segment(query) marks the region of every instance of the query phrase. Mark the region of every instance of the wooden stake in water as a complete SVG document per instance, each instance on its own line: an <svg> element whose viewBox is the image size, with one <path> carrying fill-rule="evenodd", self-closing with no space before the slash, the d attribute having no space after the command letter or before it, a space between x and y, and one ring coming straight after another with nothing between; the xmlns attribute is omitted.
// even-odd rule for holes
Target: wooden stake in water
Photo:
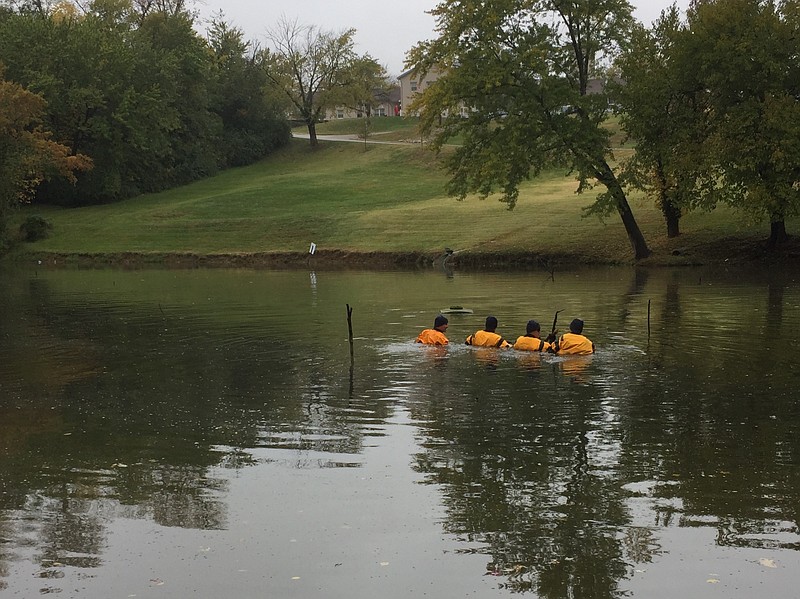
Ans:
<svg viewBox="0 0 800 599"><path fill-rule="evenodd" d="M348 331L350 350L349 386L349 399L353 399L354 377L354 349L352 323L352 314L353 308L348 304L346 304L347 312Z"/></svg>
<svg viewBox="0 0 800 599"><path fill-rule="evenodd" d="M353 335L352 322L352 314L353 308L348 304L346 304L348 329L349 341L350 348L351 362L352 362L354 355Z"/></svg>
<svg viewBox="0 0 800 599"><path fill-rule="evenodd" d="M651 301L649 298L648 302L647 317L647 325L648 339L650 338L651 328L650 321L651 323Z"/></svg>

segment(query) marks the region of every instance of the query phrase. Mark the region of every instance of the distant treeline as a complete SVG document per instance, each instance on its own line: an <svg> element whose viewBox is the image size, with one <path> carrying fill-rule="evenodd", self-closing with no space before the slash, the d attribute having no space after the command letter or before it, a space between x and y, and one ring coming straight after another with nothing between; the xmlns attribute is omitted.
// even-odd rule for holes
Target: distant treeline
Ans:
<svg viewBox="0 0 800 599"><path fill-rule="evenodd" d="M78 172L74 184L61 177L50 178L37 187L36 201L67 206L115 201L146 192L158 191L214 174L218 170L253 163L289 141L290 131L281 98L268 83L262 65L263 53L243 38L242 32L220 20L212 21L206 39L195 31L193 17L182 2L131 2L115 0L93 0L80 6L64 1L44 11L39 2L15 2L0 0L0 78L18 85L46 100L42 124L53 140L66 147L72 155L83 155L92 160L92 168Z"/></svg>

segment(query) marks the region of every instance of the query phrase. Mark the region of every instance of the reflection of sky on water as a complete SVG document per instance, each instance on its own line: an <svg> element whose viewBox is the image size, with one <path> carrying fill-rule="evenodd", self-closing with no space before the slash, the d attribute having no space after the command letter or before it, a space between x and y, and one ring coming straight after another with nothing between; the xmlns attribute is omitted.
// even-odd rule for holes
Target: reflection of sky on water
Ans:
<svg viewBox="0 0 800 599"><path fill-rule="evenodd" d="M317 273L309 294L309 273L224 272L44 273L32 284L23 276L0 290L13 318L0 316L0 335L13 343L0 348L0 448L0 588L26 594L81 589L80 597L153 596L164 591L201 596L247 596L268 591L277 596L307 596L324 587L329 596L503 596L522 591L544 597L676 596L708 597L722 589L728 597L791 593L792 571L797 566L798 424L791 373L796 357L776 350L797 343L800 295L792 282L724 280L671 272L621 277L619 273L583 273L537 289L538 313L552 313L553 306L584 315L599 350L591 357L562 357L463 346L489 309L499 315L508 339L531 317L526 277L454 274L442 287L426 273ZM447 348L421 347L412 340L454 296L477 314L452 316ZM747 318L754 324L753 345L766 350L742 356L741 331L729 325ZM344 303L354 305L355 355L350 369ZM643 317L648 298L654 298L650 338Z"/></svg>

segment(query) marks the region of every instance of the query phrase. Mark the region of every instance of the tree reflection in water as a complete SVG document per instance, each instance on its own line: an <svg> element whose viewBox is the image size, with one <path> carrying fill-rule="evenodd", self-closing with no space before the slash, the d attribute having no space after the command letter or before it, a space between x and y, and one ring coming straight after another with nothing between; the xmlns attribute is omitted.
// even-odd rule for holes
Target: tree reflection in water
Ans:
<svg viewBox="0 0 800 599"><path fill-rule="evenodd" d="M326 314L308 316L302 306L287 316L285 296L274 319L253 325L250 312L230 318L221 310L198 311L207 294L204 280L179 310L159 302L137 300L122 308L83 289L58 294L42 279L0 288L0 300L17 318L0 318L0 336L14 340L13 350L0 346L0 382L5 400L0 412L0 590L17 560L31 559L54 590L64 564L87 569L101 567L113 519L142 519L165 527L215 531L229 527L230 472L258 465L266 449L270 460L292 471L359 466L366 447L382 444L385 424L401 411L418 439L412 467L442 493L444 531L460 540L457 551L486 555L475 577L497 576L495 588L547 597L607 599L623 596L641 566L669 558L665 532L680 529L712 530L717 547L800 550L797 520L800 497L800 415L792 373L797 368L798 292L792 281L767 274L744 287L735 273L710 279L673 271L659 274L636 271L626 280L600 278L601 293L582 291L583 281L560 277L546 296L554 306L585 315L599 350L595 356L566 358L464 348L457 338L474 330L474 322L451 320L455 348L412 348L413 324L399 324L395 338L383 330L393 301L383 285L366 277L360 301L374 301L357 326L376 332L358 341L352 371L342 331L326 324ZM512 279L486 288L511 290L503 321L524 323L530 316L529 282ZM315 303L340 315L343 293L354 294L350 279L326 299L326 276L320 275ZM404 277L397 293L416 298L436 287L424 274ZM301 297L308 277L286 275L264 289ZM649 298L653 305L652 336L646 338L644 312ZM385 347L406 340L399 358ZM436 297L425 305L447 305L451 298ZM476 281L468 280L462 288L472 293ZM258 301L272 296L258 289Z"/></svg>
<svg viewBox="0 0 800 599"><path fill-rule="evenodd" d="M533 589L542 597L611 597L619 595L618 582L626 573L622 544L616 530L625 523L623 495L610 475L593 466L589 454L587 433L593 413L577 404L564 408L546 394L550 389L533 388L528 396L517 396L486 390L478 398L461 398L456 402L443 401L441 393L436 402L414 404L414 418L426 423L426 452L416 457L416 469L428 475L428 482L443 485L448 513L445 528L491 557L486 573L507 577L502 586L520 592Z"/></svg>

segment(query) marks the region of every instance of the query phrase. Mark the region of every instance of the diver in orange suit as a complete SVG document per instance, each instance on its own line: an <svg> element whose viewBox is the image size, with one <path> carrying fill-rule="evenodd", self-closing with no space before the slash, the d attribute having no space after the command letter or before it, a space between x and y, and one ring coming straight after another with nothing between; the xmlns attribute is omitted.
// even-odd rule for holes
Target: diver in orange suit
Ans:
<svg viewBox="0 0 800 599"><path fill-rule="evenodd" d="M582 334L584 325L583 320L576 318L570 322L569 328L570 332L562 335L549 351L558 355L588 355L594 353L595 349L594 343Z"/></svg>
<svg viewBox="0 0 800 599"><path fill-rule="evenodd" d="M487 316L485 323L485 328L467 337L464 343L468 345L487 347L508 348L512 346L501 336L495 332L498 324L497 318L493 316Z"/></svg>
<svg viewBox="0 0 800 599"><path fill-rule="evenodd" d="M440 314L435 319L433 329L426 329L420 332L415 342L430 345L447 345L449 342L444 333L445 333L448 327L448 319L444 316Z"/></svg>

